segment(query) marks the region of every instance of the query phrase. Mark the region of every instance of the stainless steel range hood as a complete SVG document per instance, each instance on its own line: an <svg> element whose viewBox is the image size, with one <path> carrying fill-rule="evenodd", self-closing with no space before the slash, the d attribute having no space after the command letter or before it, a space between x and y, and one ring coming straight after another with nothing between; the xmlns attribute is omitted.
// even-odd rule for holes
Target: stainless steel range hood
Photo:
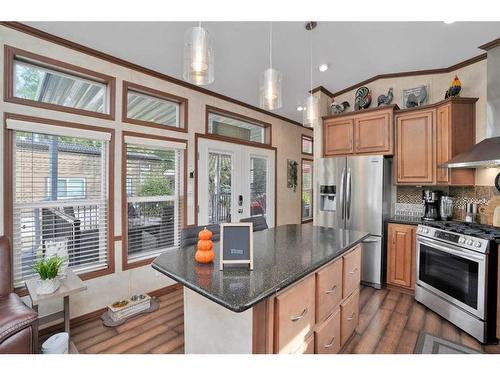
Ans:
<svg viewBox="0 0 500 375"><path fill-rule="evenodd" d="M467 151L457 155L447 162L442 165L442 167L455 168L473 168L496 167L500 166L500 47L496 47L488 50L487 61L487 101L486 138Z"/></svg>

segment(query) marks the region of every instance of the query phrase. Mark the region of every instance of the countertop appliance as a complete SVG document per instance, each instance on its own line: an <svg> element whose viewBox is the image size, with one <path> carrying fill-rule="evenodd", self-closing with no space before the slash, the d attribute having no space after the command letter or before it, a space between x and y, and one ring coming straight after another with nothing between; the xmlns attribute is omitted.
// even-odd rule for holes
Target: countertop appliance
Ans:
<svg viewBox="0 0 500 375"><path fill-rule="evenodd" d="M440 214L441 220L451 220L453 215L453 201L451 197L449 196L441 196L440 205Z"/></svg>
<svg viewBox="0 0 500 375"><path fill-rule="evenodd" d="M372 235L362 242L362 256L361 279L363 283L380 289L385 278L384 233L384 221L390 215L391 160L382 156L357 156L326 158L315 159L314 173L318 176L314 202L315 213L315 225L368 232Z"/></svg>
<svg viewBox="0 0 500 375"><path fill-rule="evenodd" d="M424 215L422 218L423 220L428 221L441 220L440 213L440 204L441 192L436 190L422 190L422 198L424 206Z"/></svg>
<svg viewBox="0 0 500 375"><path fill-rule="evenodd" d="M430 222L418 226L416 243L417 267L415 299L442 316L483 343L495 342L496 316L497 269L496 265L497 246L494 241L500 239L500 230L494 227L469 223L452 222Z"/></svg>

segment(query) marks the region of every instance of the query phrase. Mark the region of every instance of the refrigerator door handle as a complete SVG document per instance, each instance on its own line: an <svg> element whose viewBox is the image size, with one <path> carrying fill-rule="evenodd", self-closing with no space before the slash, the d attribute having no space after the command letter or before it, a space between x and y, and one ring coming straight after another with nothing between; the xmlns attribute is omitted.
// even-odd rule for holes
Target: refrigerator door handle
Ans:
<svg viewBox="0 0 500 375"><path fill-rule="evenodd" d="M345 206L344 191L345 185L344 187L345 181L345 168L344 166L341 176L341 182L339 198L340 201L341 217L343 221L345 218Z"/></svg>
<svg viewBox="0 0 500 375"><path fill-rule="evenodd" d="M346 201L347 206L346 211L347 220L350 220L351 200L351 170L352 169L348 168L347 177L346 197Z"/></svg>

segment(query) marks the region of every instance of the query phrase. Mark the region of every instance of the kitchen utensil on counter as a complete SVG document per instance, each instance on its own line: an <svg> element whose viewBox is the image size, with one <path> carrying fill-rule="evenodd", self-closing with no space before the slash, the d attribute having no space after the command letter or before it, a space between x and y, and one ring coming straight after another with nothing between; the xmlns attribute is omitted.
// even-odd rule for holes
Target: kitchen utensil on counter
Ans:
<svg viewBox="0 0 500 375"><path fill-rule="evenodd" d="M453 211L453 202L451 197L447 196L443 196L441 197L440 206L440 212L441 220L450 220L452 219Z"/></svg>
<svg viewBox="0 0 500 375"><path fill-rule="evenodd" d="M477 204L475 203L467 203L466 206L465 221L470 223L474 223L476 222L477 214Z"/></svg>
<svg viewBox="0 0 500 375"><path fill-rule="evenodd" d="M495 226L500 227L500 206L498 206L494 209L493 218L493 226Z"/></svg>

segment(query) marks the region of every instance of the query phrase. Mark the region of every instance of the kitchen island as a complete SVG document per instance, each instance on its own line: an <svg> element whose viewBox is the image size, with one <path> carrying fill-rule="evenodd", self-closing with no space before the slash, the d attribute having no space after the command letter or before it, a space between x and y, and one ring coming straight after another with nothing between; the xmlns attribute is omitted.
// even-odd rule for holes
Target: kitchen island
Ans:
<svg viewBox="0 0 500 375"><path fill-rule="evenodd" d="M307 225L286 225L254 233L254 271L242 266L225 268L222 272L218 268L219 242L214 242L215 259L213 264L199 264L194 260L195 246L164 252L152 264L153 268L182 284L184 288L185 353L271 353L314 352L315 342L321 341L321 329L334 339L324 345L328 348L339 348L352 332L357 321L357 299L359 295L360 258L362 254L358 245L369 233ZM344 335L340 337L343 303L346 325Z"/></svg>

